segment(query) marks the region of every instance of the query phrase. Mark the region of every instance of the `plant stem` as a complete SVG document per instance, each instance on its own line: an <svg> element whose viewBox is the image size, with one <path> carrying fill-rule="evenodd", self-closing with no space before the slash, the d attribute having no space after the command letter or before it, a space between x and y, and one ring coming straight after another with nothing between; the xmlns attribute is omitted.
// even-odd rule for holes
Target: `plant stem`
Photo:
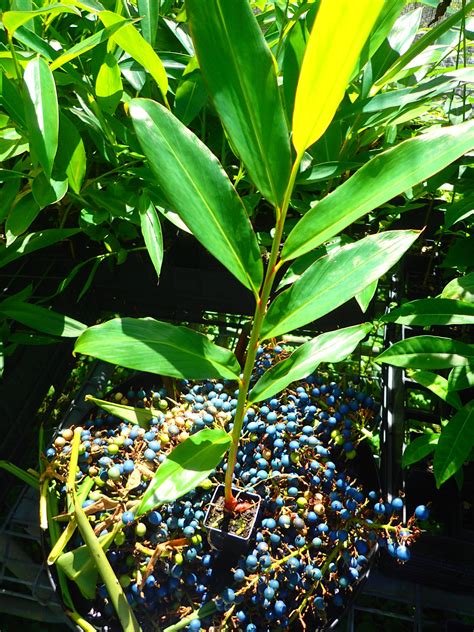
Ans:
<svg viewBox="0 0 474 632"><path fill-rule="evenodd" d="M232 441L227 462L227 467L225 481L225 507L230 510L233 506L235 501L232 492L232 482L237 458L237 454L245 413L248 406L248 394L252 372L260 339L260 334L270 294L276 274L280 266L278 259L284 225L292 193L302 155L298 155L294 163L281 207L276 209L276 223L270 256L264 280L257 300L250 337L247 349L246 358L242 376L240 380L238 399L231 437Z"/></svg>

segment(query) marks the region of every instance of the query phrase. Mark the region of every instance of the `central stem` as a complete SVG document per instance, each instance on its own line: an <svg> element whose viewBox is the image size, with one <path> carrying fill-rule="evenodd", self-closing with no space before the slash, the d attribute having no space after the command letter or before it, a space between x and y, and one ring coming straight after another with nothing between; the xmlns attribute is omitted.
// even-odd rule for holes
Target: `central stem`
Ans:
<svg viewBox="0 0 474 632"><path fill-rule="evenodd" d="M242 375L239 385L239 391L234 423L231 435L232 440L228 456L225 483L225 508L231 511L236 503L232 493L232 483L237 457L238 448L244 419L248 404L248 393L255 360L260 341L260 334L274 280L281 263L278 258L286 216L297 173L302 156L297 156L292 168L287 188L280 209L276 209L276 218L277 218L270 256L263 283L258 296Z"/></svg>

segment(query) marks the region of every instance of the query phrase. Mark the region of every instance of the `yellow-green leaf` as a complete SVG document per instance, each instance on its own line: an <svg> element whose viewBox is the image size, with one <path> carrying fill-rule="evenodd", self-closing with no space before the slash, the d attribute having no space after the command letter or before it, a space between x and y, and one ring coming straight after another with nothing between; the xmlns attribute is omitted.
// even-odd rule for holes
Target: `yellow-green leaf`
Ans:
<svg viewBox="0 0 474 632"><path fill-rule="evenodd" d="M322 0L307 46L298 83L293 116L293 143L299 155L322 136L332 119L343 96L362 49L383 6L383 0L360 0L356 2L352 0Z"/></svg>
<svg viewBox="0 0 474 632"><path fill-rule="evenodd" d="M166 94L168 90L168 80L165 69L162 62L151 46L142 36L137 29L124 18L110 11L100 11L99 17L106 28L110 27L118 23L123 22L124 26L114 33L111 38L114 42L130 55L149 72L155 80L166 103Z"/></svg>
<svg viewBox="0 0 474 632"><path fill-rule="evenodd" d="M55 3L41 9L25 11L8 11L3 13L2 20L3 23L10 36L20 27L37 16L48 14L53 15L60 13L74 13L80 16L80 12L72 6L65 6L59 3Z"/></svg>

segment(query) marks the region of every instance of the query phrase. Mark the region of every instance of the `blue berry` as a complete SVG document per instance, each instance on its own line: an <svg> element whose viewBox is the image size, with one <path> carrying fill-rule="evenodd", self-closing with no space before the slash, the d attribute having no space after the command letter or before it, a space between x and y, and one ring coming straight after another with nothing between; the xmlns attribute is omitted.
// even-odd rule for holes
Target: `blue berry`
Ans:
<svg viewBox="0 0 474 632"><path fill-rule="evenodd" d="M401 545L397 547L396 551L396 555L399 560L403 561L407 561L410 559L411 555L409 549L405 545Z"/></svg>
<svg viewBox="0 0 474 632"><path fill-rule="evenodd" d="M126 525L130 524L134 521L135 517L133 513L130 511L125 511L122 515L122 521L124 525Z"/></svg>
<svg viewBox="0 0 474 632"><path fill-rule="evenodd" d="M427 507L423 505L420 505L416 507L415 512L415 516L420 520L427 520L429 517L429 511Z"/></svg>

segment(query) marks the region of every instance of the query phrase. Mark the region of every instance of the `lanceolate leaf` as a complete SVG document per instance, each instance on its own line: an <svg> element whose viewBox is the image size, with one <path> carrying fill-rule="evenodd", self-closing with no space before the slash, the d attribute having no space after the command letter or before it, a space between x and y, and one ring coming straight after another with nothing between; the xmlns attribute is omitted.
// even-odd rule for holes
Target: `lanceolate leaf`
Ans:
<svg viewBox="0 0 474 632"><path fill-rule="evenodd" d="M323 362L329 362L333 363L342 361L352 352L360 341L365 337L372 327L371 323L366 323L322 334L302 345L287 358L270 368L257 382L249 394L249 402L256 402L268 398L281 391L291 383L307 376Z"/></svg>
<svg viewBox="0 0 474 632"><path fill-rule="evenodd" d="M36 218L40 212L41 208L34 198L32 193L29 192L18 200L14 207L11 210L5 224L6 238L7 236L6 243L8 247L15 239L18 236L25 232Z"/></svg>
<svg viewBox="0 0 474 632"><path fill-rule="evenodd" d="M74 193L79 194L86 174L86 154L84 144L82 139L74 124L61 112L60 116L59 133L59 143L55 163L55 170L66 175L70 186Z"/></svg>
<svg viewBox="0 0 474 632"><path fill-rule="evenodd" d="M439 298L429 298L416 300L405 304L399 308L393 310L380 319L384 322L395 322L401 324L416 326L448 325L463 324L467 325L474 323L474 304L458 300Z"/></svg>
<svg viewBox="0 0 474 632"><path fill-rule="evenodd" d="M148 429L150 420L160 412L153 409L147 408L139 408L107 401L96 398L91 395L86 395L85 399L92 402L107 412L119 418Z"/></svg>
<svg viewBox="0 0 474 632"><path fill-rule="evenodd" d="M474 363L474 345L470 345L448 338L426 335L410 338L397 342L377 357L376 360L400 367L433 370L455 367Z"/></svg>
<svg viewBox="0 0 474 632"><path fill-rule="evenodd" d="M103 111L113 114L121 99L123 91L123 86L119 67L116 59L114 55L110 53L106 53L102 64L97 75L95 89L97 100Z"/></svg>
<svg viewBox="0 0 474 632"><path fill-rule="evenodd" d="M474 120L451 127L438 129L401 143L395 147L378 155L367 163L348 180L314 206L296 225L289 235L282 252L282 258L286 260L295 258L320 245L369 212L418 183L430 177L474 147Z"/></svg>
<svg viewBox="0 0 474 632"><path fill-rule="evenodd" d="M141 196L139 203L139 209L141 228L145 243L152 262L156 271L158 278L160 277L161 268L163 259L163 242L161 226L157 213L153 205L147 196Z"/></svg>
<svg viewBox="0 0 474 632"><path fill-rule="evenodd" d="M229 446L231 441L230 435L220 428L204 429L191 436L176 447L172 451L161 464L144 494L141 502L138 506L135 515L139 516L166 502L171 502L179 498L201 483L219 463Z"/></svg>
<svg viewBox="0 0 474 632"><path fill-rule="evenodd" d="M255 235L243 205L218 161L205 145L175 117L159 104L146 99L133 99L130 104L130 111L138 138L158 182L172 206L199 241L248 288L257 292L263 278L263 268Z"/></svg>
<svg viewBox="0 0 474 632"><path fill-rule="evenodd" d="M375 280L365 288L358 294L355 297L363 313L366 312L376 292L378 284L378 280Z"/></svg>
<svg viewBox="0 0 474 632"><path fill-rule="evenodd" d="M462 405L459 395L455 392L449 392L449 384L447 379L437 374L426 371L414 371L409 373L409 377L419 384L427 388L449 404L455 408L460 409Z"/></svg>
<svg viewBox="0 0 474 632"><path fill-rule="evenodd" d="M443 429L435 451L433 466L436 480L438 487L455 473L463 464L468 457L474 445L474 399L460 410L456 414Z"/></svg>
<svg viewBox="0 0 474 632"><path fill-rule="evenodd" d="M436 42L436 40L453 26L470 14L474 7L474 0L466 3L464 7L444 20L441 20L436 26L429 28L425 34L421 37L402 55L397 60L377 82L372 87L372 94L374 94L389 82L395 80L398 75L403 72L404 68L427 48Z"/></svg>
<svg viewBox="0 0 474 632"><path fill-rule="evenodd" d="M7 299L0 304L0 314L18 321L24 325L45 333L65 337L77 337L86 330L87 326L74 319L54 311L35 305L11 299Z"/></svg>
<svg viewBox="0 0 474 632"><path fill-rule="evenodd" d="M274 337L307 324L323 316L347 301L385 273L394 265L420 234L415 231L388 231L383 233L372 235L336 250L319 259L305 271L303 275L288 289L278 295L271 305L263 323L262 338Z"/></svg>
<svg viewBox="0 0 474 632"><path fill-rule="evenodd" d="M43 168L46 174L50 177L58 145L58 137L59 121L58 104L55 84L53 76L46 61L39 56L29 62L25 69L24 80L26 89L25 110L29 134L30 149L33 155Z"/></svg>
<svg viewBox="0 0 474 632"><path fill-rule="evenodd" d="M440 435L435 433L431 434L425 434L415 439L406 447L402 457L402 466L406 467L421 460L433 452L438 442Z"/></svg>
<svg viewBox="0 0 474 632"><path fill-rule="evenodd" d="M91 327L80 336L75 345L75 352L91 356L126 367L167 376L180 378L199 379L218 377L233 379L238 379L240 367L236 358L232 352L210 342L206 336L181 326L176 326L149 318L138 319L128 318L116 318L105 323Z"/></svg>
<svg viewBox="0 0 474 632"><path fill-rule="evenodd" d="M155 0L138 0L138 11L142 19L140 22L142 34L145 40L153 47L155 42L158 26L160 3Z"/></svg>
<svg viewBox="0 0 474 632"><path fill-rule="evenodd" d="M114 42L130 55L149 72L155 80L159 88L166 103L166 94L168 90L168 81L165 69L161 60L150 45L140 34L133 24L129 24L127 20L117 14L110 11L100 11L99 16L105 27L110 27L123 22L124 26L113 34L111 38Z"/></svg>
<svg viewBox="0 0 474 632"><path fill-rule="evenodd" d="M79 232L80 229L51 229L30 233L16 240L14 244L7 248L0 248L0 268L15 260L29 253L46 247L69 237Z"/></svg>
<svg viewBox="0 0 474 632"><path fill-rule="evenodd" d="M274 61L248 2L228 0L187 0L186 4L192 35L201 69L219 115L233 144L246 167L250 176L265 197L276 206L281 204L289 177L290 169L290 147L286 122L278 88Z"/></svg>
<svg viewBox="0 0 474 632"><path fill-rule="evenodd" d="M2 16L2 21L11 37L17 29L37 16L45 15L47 14L54 15L60 13L73 13L80 16L80 12L74 7L58 3L54 3L42 9L31 10L11 11L4 12Z"/></svg>
<svg viewBox="0 0 474 632"><path fill-rule="evenodd" d="M320 5L307 46L298 83L293 114L293 143L299 155L323 135L332 119L343 97L353 71L363 47L383 6L383 0L360 0L356 2L349 0L322 0Z"/></svg>

